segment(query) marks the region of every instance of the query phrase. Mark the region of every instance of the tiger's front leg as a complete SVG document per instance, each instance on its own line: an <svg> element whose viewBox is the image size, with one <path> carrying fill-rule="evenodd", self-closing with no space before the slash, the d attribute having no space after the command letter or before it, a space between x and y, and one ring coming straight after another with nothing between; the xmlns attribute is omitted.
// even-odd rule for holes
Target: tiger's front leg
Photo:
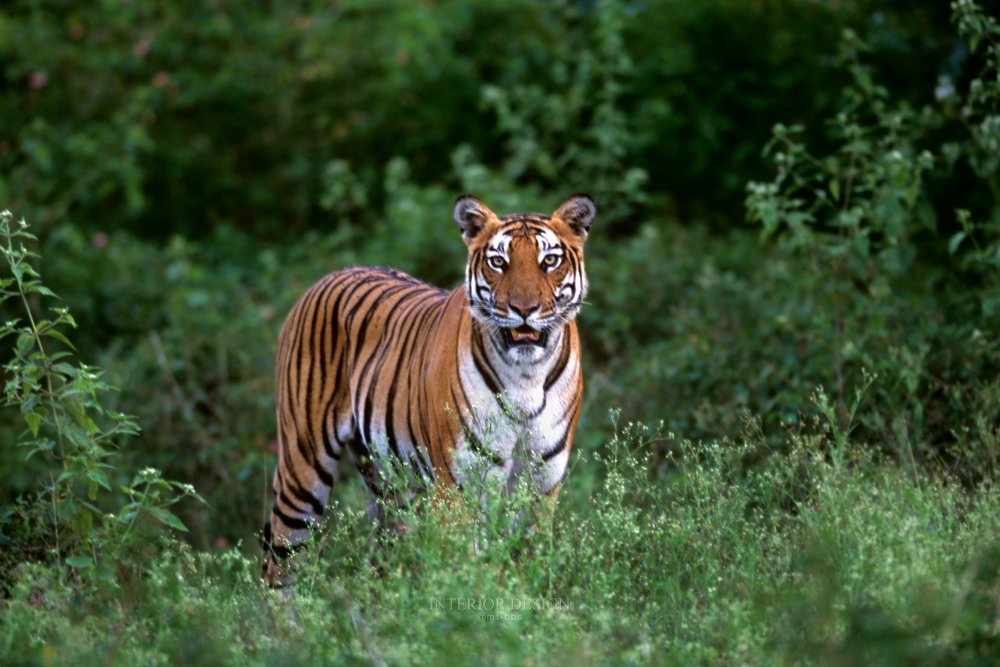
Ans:
<svg viewBox="0 0 1000 667"><path fill-rule="evenodd" d="M558 493L568 468L571 435L567 435L567 440L562 447L545 449L540 453L532 452L529 465L531 485L537 498L533 514L533 528L543 535L549 534L553 529Z"/></svg>

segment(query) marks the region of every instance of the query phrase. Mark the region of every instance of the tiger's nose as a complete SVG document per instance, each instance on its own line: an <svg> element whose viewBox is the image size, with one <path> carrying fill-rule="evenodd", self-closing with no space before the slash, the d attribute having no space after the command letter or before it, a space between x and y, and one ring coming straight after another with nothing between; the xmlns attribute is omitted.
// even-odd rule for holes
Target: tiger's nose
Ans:
<svg viewBox="0 0 1000 667"><path fill-rule="evenodd" d="M518 302L512 301L509 304L509 308L524 319L527 320L531 313L535 311L540 307L540 303L537 300L529 302L522 301Z"/></svg>

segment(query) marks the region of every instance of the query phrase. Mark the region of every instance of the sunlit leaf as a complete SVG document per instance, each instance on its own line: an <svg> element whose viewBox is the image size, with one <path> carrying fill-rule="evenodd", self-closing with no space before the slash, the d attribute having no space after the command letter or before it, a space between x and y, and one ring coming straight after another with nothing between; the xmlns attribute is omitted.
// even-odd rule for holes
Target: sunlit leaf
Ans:
<svg viewBox="0 0 1000 667"><path fill-rule="evenodd" d="M76 556L72 556L65 559L65 563L77 569L84 569L92 567L94 564L93 559L89 556L80 555Z"/></svg>

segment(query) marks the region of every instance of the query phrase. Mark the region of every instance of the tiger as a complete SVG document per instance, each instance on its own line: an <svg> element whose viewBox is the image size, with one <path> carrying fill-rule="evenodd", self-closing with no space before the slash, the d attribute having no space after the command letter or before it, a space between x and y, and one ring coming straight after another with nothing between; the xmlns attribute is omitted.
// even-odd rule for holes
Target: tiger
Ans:
<svg viewBox="0 0 1000 667"><path fill-rule="evenodd" d="M448 292L388 267L349 267L330 273L311 286L292 307L279 333L276 361L276 414L278 451L270 515L262 531L264 582L280 588L295 580L285 561L322 519L344 453L352 458L369 495L369 514L377 520L379 501L387 493L381 473L388 461L404 465L435 490L460 488L482 469L509 486L525 479L536 496L554 501L565 475L582 404L583 379L577 317L588 291L582 251L597 210L589 195L572 195L551 214L517 213L499 216L477 197L465 195L456 200L452 216L468 249L464 284ZM509 429L491 427L505 414Z"/></svg>

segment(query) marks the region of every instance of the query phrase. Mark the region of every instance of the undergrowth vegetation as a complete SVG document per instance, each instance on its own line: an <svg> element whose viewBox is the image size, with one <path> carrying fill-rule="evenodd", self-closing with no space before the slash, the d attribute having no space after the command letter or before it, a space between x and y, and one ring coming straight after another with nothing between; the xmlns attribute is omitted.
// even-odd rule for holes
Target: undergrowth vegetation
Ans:
<svg viewBox="0 0 1000 667"><path fill-rule="evenodd" d="M0 663L7 664L699 664L994 665L1000 657L1000 220L1000 31L993 4L956 0L946 11L885 3L496 3L384 4L309 2L231 10L218 3L98 3L55 11L50 0L19 0L0 12L0 126L0 204L17 210L0 216L0 333L4 373L0 471ZM551 526L529 520L533 500L519 490L492 498L486 512L462 496L439 508L422 497L391 511L398 530L379 531L366 519L364 487L350 469L343 473L324 526L297 557L294 593L261 588L257 530L268 513L274 460L273 354L277 331L292 302L322 273L351 264L389 264L444 287L460 284L466 251L448 214L457 193L474 192L499 211L549 209L575 189L590 189L600 212L585 249L591 292L579 317L585 352L585 401L571 462Z"/></svg>
<svg viewBox="0 0 1000 667"><path fill-rule="evenodd" d="M1000 499L992 487L971 494L957 483L899 471L844 453L831 461L822 454L829 437L818 424L788 440L787 455L761 466L747 465L763 444L749 437L726 443L680 443L681 459L662 476L652 450L661 433L632 423L618 425L600 453L581 454L575 468L592 467L602 478L587 498L560 512L553 535L505 532L503 539L486 540L466 523L445 521L419 506L402 513L406 534L376 533L356 502L337 503L334 521L297 558L299 580L293 598L258 586L259 559L232 548L209 554L169 540L143 568L143 576L112 587L90 578L71 590L59 584L56 570L24 565L5 605L3 654L47 663L188 664L433 664L445 660L519 664L557 660L669 664L811 662L830 664L988 664L1000 648L996 626ZM482 529L496 528L501 517L492 516ZM568 489L578 482L576 471L567 479Z"/></svg>

